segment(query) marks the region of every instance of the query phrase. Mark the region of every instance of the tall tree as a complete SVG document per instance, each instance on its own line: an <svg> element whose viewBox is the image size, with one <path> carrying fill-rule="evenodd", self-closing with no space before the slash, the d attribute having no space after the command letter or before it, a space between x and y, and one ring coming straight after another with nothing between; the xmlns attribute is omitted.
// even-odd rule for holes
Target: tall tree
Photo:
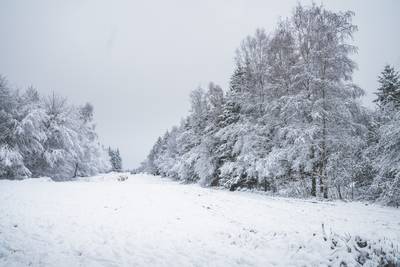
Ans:
<svg viewBox="0 0 400 267"><path fill-rule="evenodd" d="M397 108L400 106L400 76L398 72L390 65L386 65L378 78L380 85L376 94L378 98L373 102L376 102L380 108L384 108L389 106L387 105L392 105Z"/></svg>
<svg viewBox="0 0 400 267"><path fill-rule="evenodd" d="M112 171L118 172L122 171L122 159L118 147L117 149L113 149L109 147L108 152L110 158L111 168Z"/></svg>
<svg viewBox="0 0 400 267"><path fill-rule="evenodd" d="M324 198L328 196L329 181L331 177L329 174L330 166L334 161L333 156L337 153L343 152L346 148L351 149L358 137L357 133L362 130L362 126L357 121L356 116L361 109L356 100L363 95L363 90L352 83L352 75L356 65L350 57L358 49L350 43L357 28L352 22L353 12L332 12L314 4L309 8L305 8L299 4L296 8L293 17L293 23L298 49L301 59L299 63L301 80L301 89L304 93L307 109L306 113L309 129L312 129L311 136L310 157L315 161L313 175L318 176L320 191Z"/></svg>
<svg viewBox="0 0 400 267"><path fill-rule="evenodd" d="M377 94L378 98L375 101L379 107L376 112L376 120L374 121L377 126L374 130L376 142L369 148L370 154L374 161L374 166L377 174L372 185L371 191L375 197L387 204L396 206L400 206L400 158L399 154L400 146L400 82L399 74L391 65L386 65L378 79L380 85Z"/></svg>

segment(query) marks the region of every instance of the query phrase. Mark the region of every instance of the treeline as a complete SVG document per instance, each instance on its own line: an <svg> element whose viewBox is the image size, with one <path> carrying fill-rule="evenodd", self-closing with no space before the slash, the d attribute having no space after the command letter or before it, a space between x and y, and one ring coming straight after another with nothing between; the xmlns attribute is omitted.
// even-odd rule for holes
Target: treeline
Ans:
<svg viewBox="0 0 400 267"><path fill-rule="evenodd" d="M230 81L230 88L225 92L218 86L211 83L206 90L199 88L191 93L191 110L187 117L157 140L141 169L153 174L172 177L187 182L197 182L206 186L222 186L234 191L238 188L254 188L291 196L317 196L326 198L367 199L381 200L387 204L398 205L400 201L400 118L399 83L398 74L390 67L386 67L380 78L381 87L378 94L378 109L373 112L360 105L360 98L365 92L351 81L356 64L351 57L358 49L350 43L357 28L352 22L353 12L332 12L319 5L305 7L299 4L290 17L279 22L275 30L269 33L262 29L257 30L255 35L246 37L237 50L235 68Z"/></svg>
<svg viewBox="0 0 400 267"><path fill-rule="evenodd" d="M111 170L110 159L107 150L102 147L98 140L93 119L93 106L88 103L83 106L77 107L69 104L65 98L54 95L47 97L42 97L35 88L31 87L23 92L10 88L5 78L0 75L0 179L19 179L29 177L47 176L57 179L66 179L81 176L87 176Z"/></svg>

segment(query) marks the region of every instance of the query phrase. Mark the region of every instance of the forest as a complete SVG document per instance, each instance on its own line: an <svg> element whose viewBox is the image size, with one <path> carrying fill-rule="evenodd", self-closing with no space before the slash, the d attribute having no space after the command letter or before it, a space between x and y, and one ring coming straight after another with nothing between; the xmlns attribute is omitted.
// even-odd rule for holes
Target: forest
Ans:
<svg viewBox="0 0 400 267"><path fill-rule="evenodd" d="M243 40L236 52L234 68L228 91L211 82L207 88L197 88L190 93L190 113L156 141L147 158L138 170L172 178L188 183L198 183L204 186L215 186L235 190L262 190L278 195L294 197L315 197L333 199L371 200L389 205L400 206L400 74L388 64L379 75L379 86L376 90L376 109L372 110L362 105L360 100L365 91L355 84L352 78L357 66L352 57L358 50L352 43L357 27L353 22L354 12L332 12L317 4L306 7L299 4L290 17L280 20L272 32L260 29Z"/></svg>
<svg viewBox="0 0 400 267"><path fill-rule="evenodd" d="M44 98L33 86L22 92L10 87L5 77L0 76L0 178L15 179L21 179L31 177L50 177L56 180L66 180L82 176L88 176L111 171L120 171L122 167L122 160L118 149L104 148L99 142L93 119L93 107L90 103L77 107L69 104L66 98L53 94Z"/></svg>

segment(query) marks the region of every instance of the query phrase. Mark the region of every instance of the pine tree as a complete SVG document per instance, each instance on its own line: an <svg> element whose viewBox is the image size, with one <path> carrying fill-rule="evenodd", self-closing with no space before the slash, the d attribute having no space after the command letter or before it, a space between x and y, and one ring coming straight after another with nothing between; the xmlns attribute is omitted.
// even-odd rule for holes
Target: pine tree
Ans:
<svg viewBox="0 0 400 267"><path fill-rule="evenodd" d="M378 78L380 85L376 94L378 98L374 100L378 105L379 107L383 108L388 105L392 105L398 109L400 106L400 76L398 72L390 65L386 65Z"/></svg>
<svg viewBox="0 0 400 267"><path fill-rule="evenodd" d="M372 195L387 204L399 207L400 203L400 150L400 109L400 77L398 72L393 69L390 65L386 65L383 71L379 77L379 81L380 85L377 93L378 97L375 101L379 107L376 112L376 118L375 122L377 127L374 132L376 135L376 143L369 148L370 154L374 161L374 166L377 173L371 188Z"/></svg>
<svg viewBox="0 0 400 267"><path fill-rule="evenodd" d="M113 149L110 147L109 146L108 152L110 160L111 166L111 170L117 172L121 172L122 170L122 159L120 155L119 149Z"/></svg>

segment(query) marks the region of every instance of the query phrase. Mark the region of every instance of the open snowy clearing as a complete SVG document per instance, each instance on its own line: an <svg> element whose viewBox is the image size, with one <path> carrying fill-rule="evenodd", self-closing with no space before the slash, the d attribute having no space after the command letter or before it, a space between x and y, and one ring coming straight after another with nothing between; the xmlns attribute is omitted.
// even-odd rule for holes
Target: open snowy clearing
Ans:
<svg viewBox="0 0 400 267"><path fill-rule="evenodd" d="M129 179L122 182L118 181L119 174L109 174L70 182L53 182L46 179L30 179L23 181L0 181L0 266L272 266L314 266L327 265L338 266L343 260L349 266L357 266L361 260L371 267L378 263L380 257L370 251L382 249L387 255L400 246L400 209L357 203L325 202L267 197L263 195L243 192L231 192L206 188L195 185L184 185L165 179L144 175L129 175ZM395 259L400 256L394 252L391 257Z"/></svg>

